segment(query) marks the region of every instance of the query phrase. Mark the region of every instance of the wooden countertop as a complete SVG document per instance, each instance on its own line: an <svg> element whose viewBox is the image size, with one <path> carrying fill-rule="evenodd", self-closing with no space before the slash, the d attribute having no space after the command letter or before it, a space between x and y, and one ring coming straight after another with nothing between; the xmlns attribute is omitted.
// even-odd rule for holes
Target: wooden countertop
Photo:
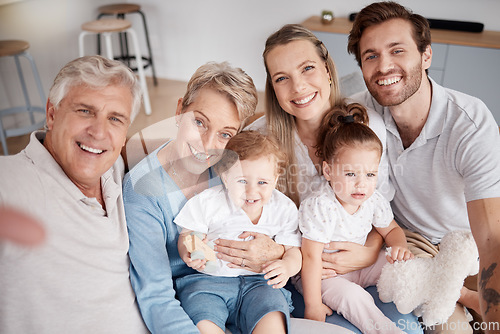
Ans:
<svg viewBox="0 0 500 334"><path fill-rule="evenodd" d="M500 49L500 31L489 31L485 30L480 33L466 32L436 29L431 29L432 43L436 43L451 44L467 46L490 48ZM345 34L349 34L353 23L347 18L343 17L335 18L331 24L322 24L320 16L311 16L300 24L312 31L318 31Z"/></svg>

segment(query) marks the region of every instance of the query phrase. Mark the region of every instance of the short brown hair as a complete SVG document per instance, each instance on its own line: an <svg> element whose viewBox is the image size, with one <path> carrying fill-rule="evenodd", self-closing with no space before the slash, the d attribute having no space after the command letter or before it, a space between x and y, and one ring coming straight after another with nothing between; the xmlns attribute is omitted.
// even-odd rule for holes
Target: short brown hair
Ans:
<svg viewBox="0 0 500 334"><path fill-rule="evenodd" d="M392 19L402 19L411 23L413 32L413 38L420 53L423 54L427 48L431 43L431 38L430 27L427 19L420 15L414 13L398 3L391 1L379 2L373 3L362 9L356 16L348 38L348 45L347 49L350 54L354 54L358 64L361 68L361 57L359 44L363 33L366 28L377 25Z"/></svg>
<svg viewBox="0 0 500 334"><path fill-rule="evenodd" d="M221 159L216 166L216 172L220 175L234 165L237 161L250 160L254 160L261 157L274 157L276 162L276 174L279 175L284 168L286 158L286 154L280 150L280 147L276 139L270 135L265 135L259 132L251 130L246 131L242 131L231 138L227 144Z"/></svg>
<svg viewBox="0 0 500 334"><path fill-rule="evenodd" d="M329 164L333 161L337 153L344 147L354 148L361 147L376 150L381 157L383 151L383 147L381 141L372 129L368 127L369 122L367 111L361 104L355 103L336 106L325 115L319 129L316 150L316 155Z"/></svg>

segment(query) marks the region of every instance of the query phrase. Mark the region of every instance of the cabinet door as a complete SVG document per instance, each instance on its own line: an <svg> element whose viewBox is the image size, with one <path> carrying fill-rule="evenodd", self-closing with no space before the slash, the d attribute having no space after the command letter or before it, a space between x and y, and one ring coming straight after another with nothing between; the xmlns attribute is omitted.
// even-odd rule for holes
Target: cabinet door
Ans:
<svg viewBox="0 0 500 334"><path fill-rule="evenodd" d="M444 71L445 69L446 59L448 52L448 44L432 43L432 59L431 66L428 72L430 77L435 81L441 85L443 85Z"/></svg>
<svg viewBox="0 0 500 334"><path fill-rule="evenodd" d="M443 81L443 86L460 91L479 98L485 103L493 114L498 124L500 124L500 49L495 49L474 47L449 45Z"/></svg>
<svg viewBox="0 0 500 334"><path fill-rule="evenodd" d="M336 66L339 79L341 93L346 96L349 96L360 91L366 90L366 86L365 86L361 71L355 59L354 55L349 54L347 51L348 36L344 34L329 33L314 31L315 35L324 43Z"/></svg>
<svg viewBox="0 0 500 334"><path fill-rule="evenodd" d="M355 72L362 73L355 59L354 55L349 54L347 51L348 37L346 34L328 33L324 32L314 31L314 33L318 39L322 41L327 48L331 56L335 63L338 73L339 78Z"/></svg>

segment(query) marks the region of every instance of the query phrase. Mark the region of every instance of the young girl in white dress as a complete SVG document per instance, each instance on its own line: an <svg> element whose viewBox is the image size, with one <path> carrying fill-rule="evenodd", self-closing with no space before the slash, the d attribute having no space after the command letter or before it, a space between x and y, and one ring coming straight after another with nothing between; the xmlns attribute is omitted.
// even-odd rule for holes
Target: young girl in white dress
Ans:
<svg viewBox="0 0 500 334"><path fill-rule="evenodd" d="M376 189L378 171L382 150L382 145L376 134L367 126L368 120L366 109L357 103L334 108L324 117L318 133L318 144L316 153L322 161L322 171L326 180L318 192L302 201L299 210L299 224L303 237L302 245L303 265L301 276L297 283L298 290L303 293L305 302L305 318L324 321L326 316L332 314L332 309L341 314L364 333L401 333L400 329L378 309L369 293L363 288L377 283L383 265L388 261L407 260L414 256L408 249L404 233L394 220L389 203ZM374 265L342 275L322 280L322 253L326 244L332 241L350 241L363 245L372 226L382 235L390 252L387 258L382 250Z"/></svg>

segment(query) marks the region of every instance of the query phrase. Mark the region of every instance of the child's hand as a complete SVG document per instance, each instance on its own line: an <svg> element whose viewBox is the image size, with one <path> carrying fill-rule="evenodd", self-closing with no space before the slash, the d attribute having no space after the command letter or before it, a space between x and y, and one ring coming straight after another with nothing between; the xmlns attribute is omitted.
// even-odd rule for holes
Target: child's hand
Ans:
<svg viewBox="0 0 500 334"><path fill-rule="evenodd" d="M283 260L276 260L265 265L263 269L263 273L265 274L264 278L268 280L268 285L272 285L275 289L283 288L291 275L288 269Z"/></svg>
<svg viewBox="0 0 500 334"><path fill-rule="evenodd" d="M205 269L206 259L200 260L201 259L191 260L191 258L189 257L185 260L183 257L184 262L190 267L198 271L202 271Z"/></svg>
<svg viewBox="0 0 500 334"><path fill-rule="evenodd" d="M201 259L192 260L190 256L191 256L190 253L184 244L184 242L185 238L190 234L188 233L182 233L179 237L178 244L178 248L179 254L181 258L186 264L187 265L192 268L199 271L203 271L205 269L205 265L207 261L204 259L199 260ZM206 237L204 237L204 242L206 242Z"/></svg>
<svg viewBox="0 0 500 334"><path fill-rule="evenodd" d="M326 316L332 315L333 311L327 306L325 304L321 303L316 306L312 307L307 307L306 305L305 309L304 318L317 321L325 322Z"/></svg>
<svg viewBox="0 0 500 334"><path fill-rule="evenodd" d="M190 256L190 253L184 248L179 248L179 253L181 257L182 260L190 267L196 270L201 271L205 269L205 265L207 261L205 259L201 260L200 259L192 260Z"/></svg>
<svg viewBox="0 0 500 334"><path fill-rule="evenodd" d="M393 246L387 249L387 254L386 259L387 257L388 262L393 263L396 261L405 261L411 259L415 258L414 257L413 253L406 247L398 246Z"/></svg>

